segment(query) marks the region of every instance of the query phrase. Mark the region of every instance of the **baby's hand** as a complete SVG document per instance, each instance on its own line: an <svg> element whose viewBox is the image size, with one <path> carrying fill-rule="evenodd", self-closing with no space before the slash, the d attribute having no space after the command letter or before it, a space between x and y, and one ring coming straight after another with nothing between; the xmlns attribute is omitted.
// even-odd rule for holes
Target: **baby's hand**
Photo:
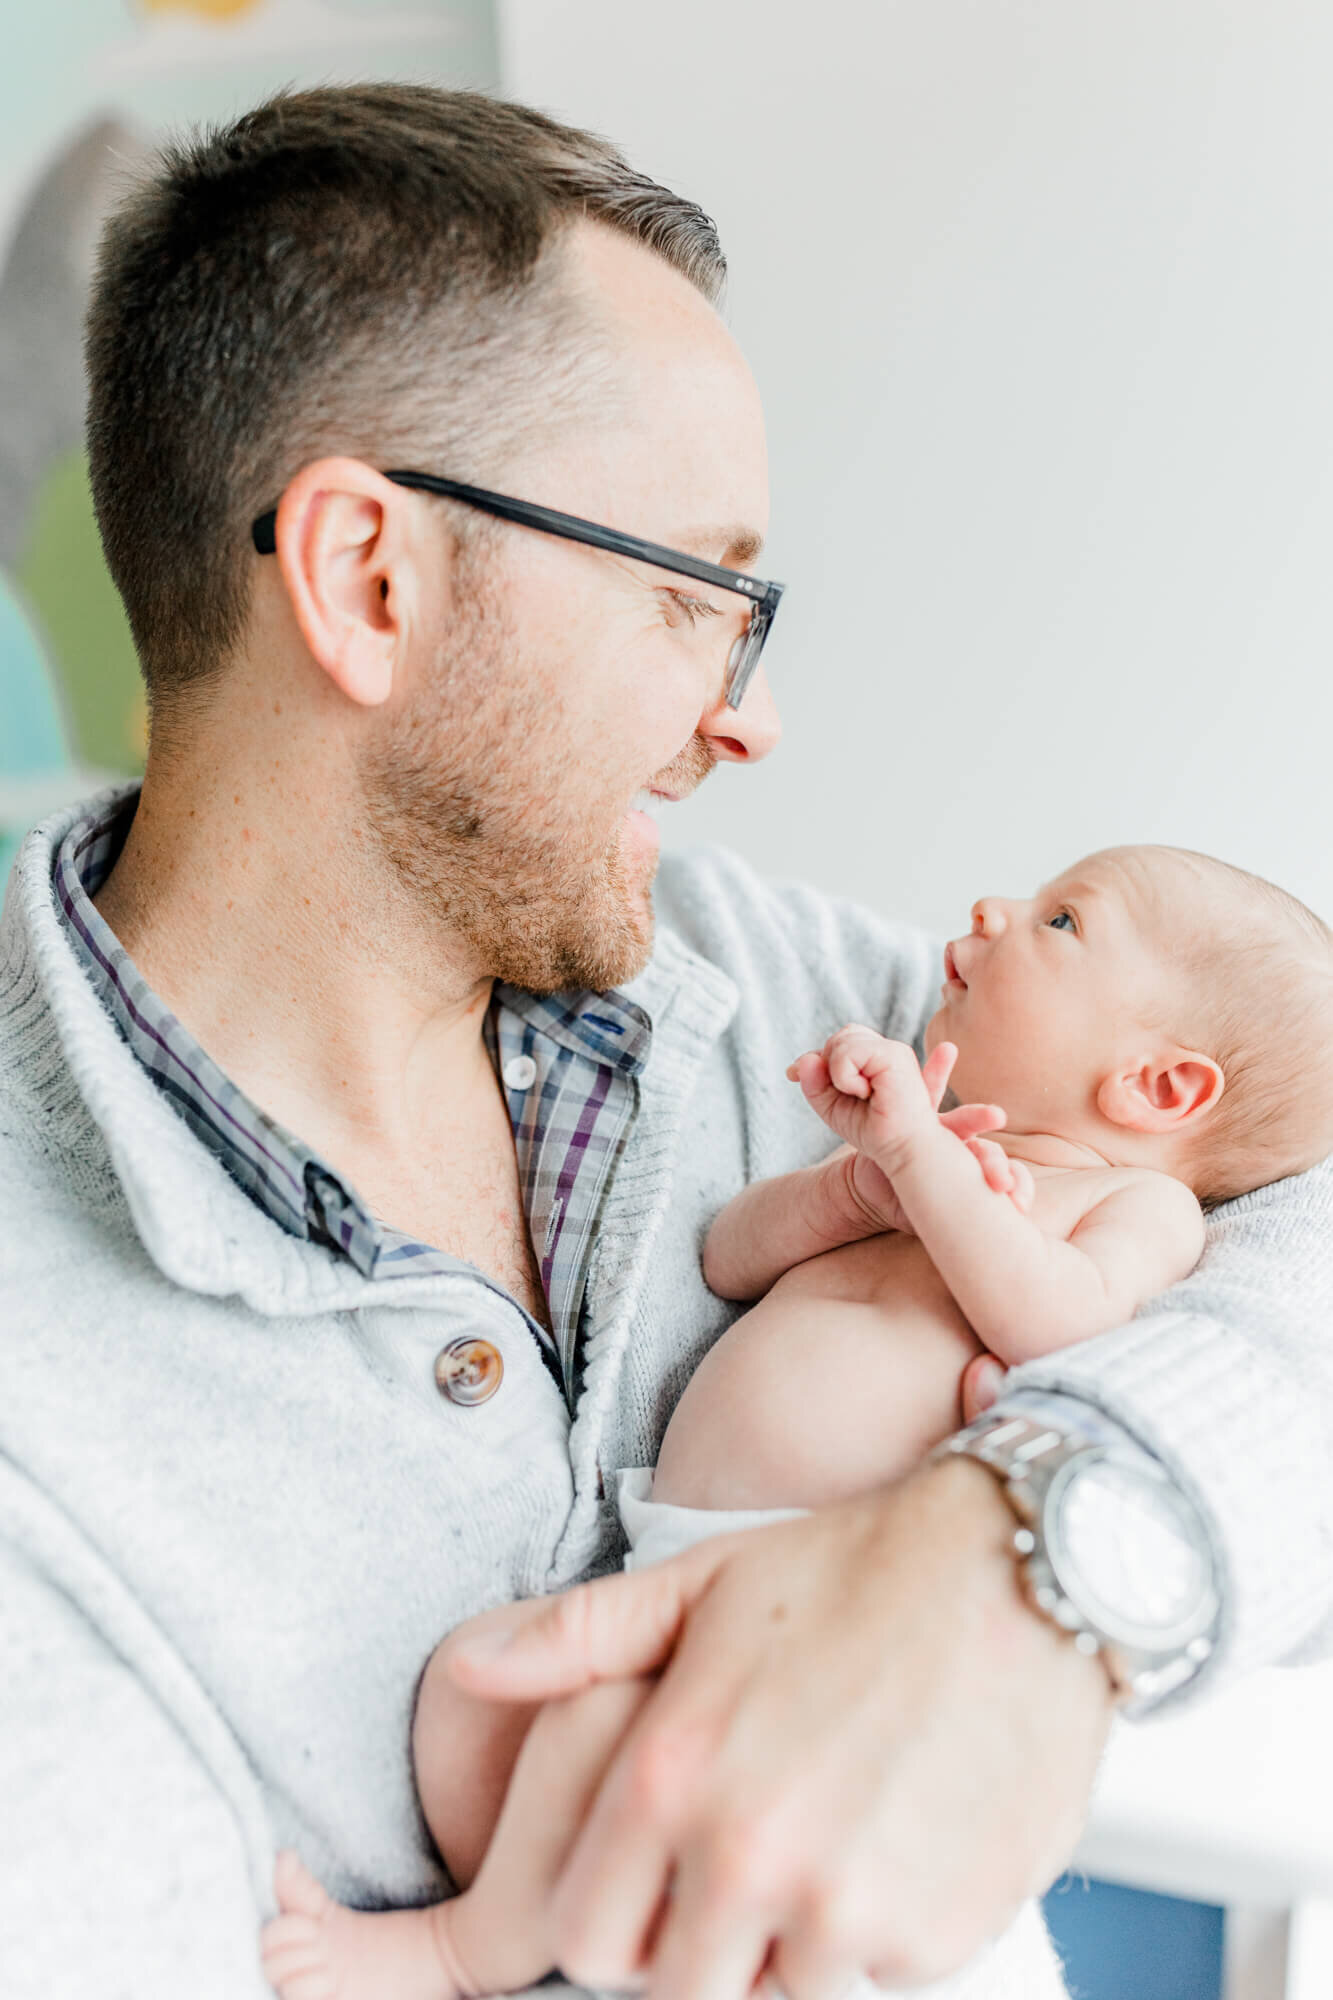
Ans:
<svg viewBox="0 0 1333 2000"><path fill-rule="evenodd" d="M1035 1198L1035 1185L1029 1168L1023 1160L1013 1159L995 1141L977 1135L965 1142L979 1163L986 1183L992 1191L1008 1196L1020 1213L1030 1214Z"/></svg>
<svg viewBox="0 0 1333 2000"><path fill-rule="evenodd" d="M864 1025L852 1024L832 1035L821 1051L806 1053L787 1072L799 1082L810 1104L836 1134L872 1160L890 1180L902 1164L906 1150L937 1126L938 1107L958 1052L953 1044L942 1043L927 1059L928 1070L923 1070L909 1044L893 1041Z"/></svg>
<svg viewBox="0 0 1333 2000"><path fill-rule="evenodd" d="M852 1025L832 1036L822 1051L806 1053L786 1073L800 1084L810 1104L833 1130L857 1149L856 1176L863 1207L873 1202L882 1215L882 1227L911 1230L891 1187L891 1173L902 1164L904 1148L936 1126L947 1130L974 1154L988 1187L1010 1198L1022 1213L1031 1210L1034 1190L1029 1170L983 1134L1005 1124L1004 1111L996 1105L966 1104L940 1115L939 1108L957 1057L957 1045L940 1043L919 1066L909 1045L892 1041L866 1026Z"/></svg>

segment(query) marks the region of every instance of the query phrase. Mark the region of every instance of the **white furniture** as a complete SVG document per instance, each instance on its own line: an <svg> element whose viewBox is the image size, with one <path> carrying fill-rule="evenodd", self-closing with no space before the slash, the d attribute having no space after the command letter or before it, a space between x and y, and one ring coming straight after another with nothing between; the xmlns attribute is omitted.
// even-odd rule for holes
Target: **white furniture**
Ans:
<svg viewBox="0 0 1333 2000"><path fill-rule="evenodd" d="M1117 1725L1100 1774L1085 1834L1073 1865L1098 1879L1226 1906L1224 2000L1333 2000L1333 1664L1266 1672L1178 1719Z"/></svg>

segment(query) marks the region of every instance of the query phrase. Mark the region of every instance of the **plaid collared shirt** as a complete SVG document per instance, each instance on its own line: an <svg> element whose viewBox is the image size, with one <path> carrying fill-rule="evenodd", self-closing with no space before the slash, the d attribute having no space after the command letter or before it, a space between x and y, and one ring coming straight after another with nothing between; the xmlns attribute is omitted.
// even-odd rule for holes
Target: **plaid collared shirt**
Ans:
<svg viewBox="0 0 1333 2000"><path fill-rule="evenodd" d="M485 1037L505 1090L527 1217L554 1332L524 1315L571 1404L577 1388L583 1299L591 1250L609 1187L638 1110L638 1079L648 1055L652 1024L642 1009L618 992L540 997L497 985L485 1024ZM123 846L135 806L133 800L76 821L58 851L54 883L57 903L100 998L140 1062L194 1132L248 1195L290 1234L325 1245L373 1281L464 1267L459 1259L378 1221L350 1183L234 1085L149 986L92 903Z"/></svg>

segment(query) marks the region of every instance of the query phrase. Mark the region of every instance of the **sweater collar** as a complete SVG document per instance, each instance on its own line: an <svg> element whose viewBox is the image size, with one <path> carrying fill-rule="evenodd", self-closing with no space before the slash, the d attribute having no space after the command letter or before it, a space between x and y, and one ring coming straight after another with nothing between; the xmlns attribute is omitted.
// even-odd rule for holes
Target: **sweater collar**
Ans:
<svg viewBox="0 0 1333 2000"><path fill-rule="evenodd" d="M126 1043L95 991L55 900L54 875L60 845L76 822L93 812L106 816L129 806L138 788L128 784L59 810L27 836L12 872L0 927L0 968L31 995L21 1030L0 1044L0 1078L13 1071L19 1088L44 1075L47 1112L60 1111L63 1141L76 1153L101 1139L144 1247L166 1277L196 1292L238 1296L265 1313L314 1313L365 1303L371 1282L325 1247L285 1232L263 1214L177 1114ZM735 1007L735 990L727 977L669 933L661 933L650 965L624 992L656 1026L648 1067L670 1061L677 1042L716 1039ZM392 1288L393 1302L407 1305L437 1298L443 1278L439 1274L399 1279ZM62 1091L55 1081L62 1070L74 1089Z"/></svg>

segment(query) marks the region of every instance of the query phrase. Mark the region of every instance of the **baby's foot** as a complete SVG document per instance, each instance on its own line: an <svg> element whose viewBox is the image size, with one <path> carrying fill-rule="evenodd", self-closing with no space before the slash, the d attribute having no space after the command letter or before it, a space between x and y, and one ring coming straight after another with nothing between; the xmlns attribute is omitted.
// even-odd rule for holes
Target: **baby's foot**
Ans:
<svg viewBox="0 0 1333 2000"><path fill-rule="evenodd" d="M459 1967L451 1967L436 1908L377 1913L353 1911L333 1900L292 1851L286 1849L277 1856L274 1881L281 1914L262 1928L261 1957L265 1975L282 2000L382 2000L389 1993L397 2000L459 2000L468 1989Z"/></svg>

